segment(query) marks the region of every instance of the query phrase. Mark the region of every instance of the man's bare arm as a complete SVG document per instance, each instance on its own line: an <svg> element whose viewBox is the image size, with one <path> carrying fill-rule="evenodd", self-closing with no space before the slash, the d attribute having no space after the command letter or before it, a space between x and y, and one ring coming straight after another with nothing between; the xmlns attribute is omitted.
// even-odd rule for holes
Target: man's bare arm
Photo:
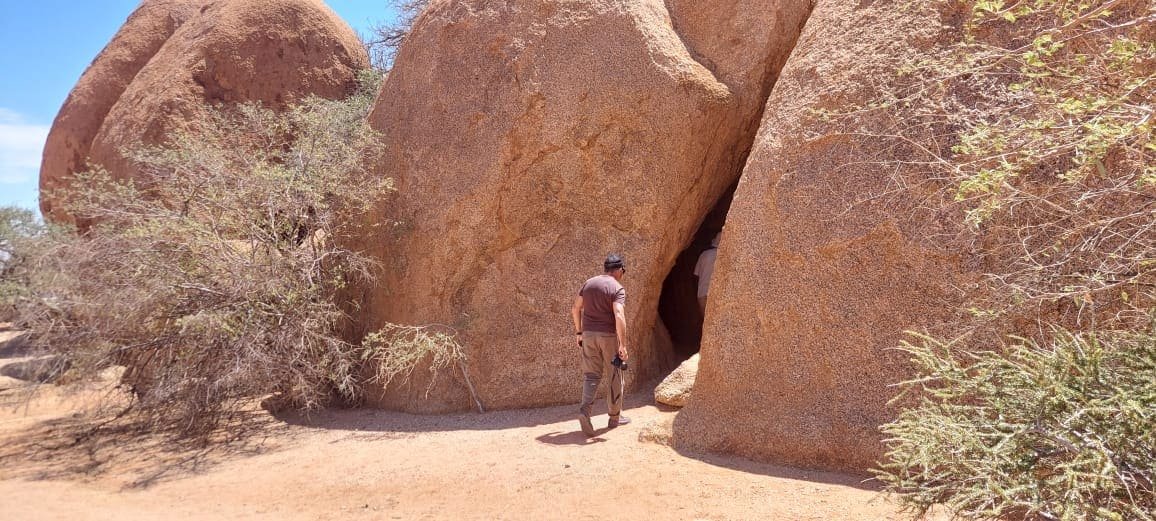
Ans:
<svg viewBox="0 0 1156 521"><path fill-rule="evenodd" d="M572 309L572 317L575 328L575 332L582 333L582 322L583 300L583 296L578 295L575 300ZM576 335L578 345L581 345L581 336Z"/></svg>
<svg viewBox="0 0 1156 521"><path fill-rule="evenodd" d="M629 356L627 342L626 321L624 304L616 301L613 305L618 341L618 351L619 357L623 360L627 360Z"/></svg>

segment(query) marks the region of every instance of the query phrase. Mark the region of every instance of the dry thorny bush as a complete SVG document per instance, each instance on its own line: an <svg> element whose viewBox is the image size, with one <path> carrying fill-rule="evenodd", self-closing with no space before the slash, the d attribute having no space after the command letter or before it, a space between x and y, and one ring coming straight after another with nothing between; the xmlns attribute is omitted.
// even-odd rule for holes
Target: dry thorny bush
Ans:
<svg viewBox="0 0 1156 521"><path fill-rule="evenodd" d="M998 518L1005 516L1052 519L1153 519L1156 446L1150 426L1156 419L1156 395L1151 386L1156 355L1153 304L1156 300L1156 159L1152 100L1156 98L1156 6L1145 0L1066 1L1062 0L942 0L910 7L942 16L952 41L904 65L884 82L883 97L846 121L875 111L900 124L884 133L864 127L854 131L902 143L920 156L893 169L904 173L903 186L935 184L950 204L963 209L962 234L987 276L968 307L973 319L957 325L961 336L952 342L926 337L902 348L912 355L918 376L903 385L908 407L897 421L884 427L891 449L879 477L918 513L939 502L965 517ZM1025 335L1002 341L990 331Z"/></svg>
<svg viewBox="0 0 1156 521"><path fill-rule="evenodd" d="M392 21L379 23L372 27L369 35L362 35L363 44L368 52L372 66L376 69L384 72L390 70L399 50L412 28L414 22L428 4L429 0L389 0L389 5L398 12L398 17Z"/></svg>
<svg viewBox="0 0 1156 521"><path fill-rule="evenodd" d="M405 326L394 324L387 324L379 330L368 334L363 341L363 358L377 367L375 374L370 381L377 385L387 386L397 378L407 381L417 367L424 367L436 376L438 372L444 369L452 370L456 368L460 371L478 413L486 411L469 377L468 361L464 347L457 342L455 329L446 325ZM437 380L431 378L426 397Z"/></svg>
<svg viewBox="0 0 1156 521"><path fill-rule="evenodd" d="M1073 316L1056 317L1071 327L1143 326L1156 284L1156 174L1152 100L1156 95L1156 7L1144 0L1103 0L1094 2L973 0L934 2L932 6L970 7L959 42L905 65L877 109L898 112L907 126L896 131L899 140L911 135L924 155L918 176L937 179L959 207L965 207L973 249L983 257L996 298L976 311L998 314L1066 302ZM928 141L926 129L943 130Z"/></svg>
<svg viewBox="0 0 1156 521"><path fill-rule="evenodd" d="M80 232L52 226L13 235L15 251L4 264L5 303L18 326L28 330L33 344L67 362L70 380L81 381L114 364L128 368L121 380L133 398L130 412L148 428L172 429L185 434L208 432L256 398L273 392L279 403L307 409L321 406L334 397L357 401L365 384L363 365L391 352L392 345L373 344L371 351L342 335L356 306L347 287L372 283L375 263L356 248L375 221L371 213L391 188L390 182L370 176L364 157L377 138L366 122L380 74L367 73L361 91L343 102L310 97L280 113L253 104L215 109L208 124L175 133L165 146L136 149L131 155L143 171L142 181L124 181L98 168L75 176L67 189L50 195L80 226Z"/></svg>

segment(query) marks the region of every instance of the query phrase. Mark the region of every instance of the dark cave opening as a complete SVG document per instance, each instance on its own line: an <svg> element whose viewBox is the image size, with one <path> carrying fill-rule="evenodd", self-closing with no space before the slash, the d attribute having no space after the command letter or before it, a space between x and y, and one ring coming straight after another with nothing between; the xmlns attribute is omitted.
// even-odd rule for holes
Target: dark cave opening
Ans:
<svg viewBox="0 0 1156 521"><path fill-rule="evenodd" d="M664 282L658 305L659 315L669 332L673 347L673 352L678 364L699 352L704 321L704 315L700 309L697 295L699 281L694 272L701 254L711 247L711 240L723 229L737 186L737 182L726 190L714 207L704 218L702 223L690 242L679 255Z"/></svg>

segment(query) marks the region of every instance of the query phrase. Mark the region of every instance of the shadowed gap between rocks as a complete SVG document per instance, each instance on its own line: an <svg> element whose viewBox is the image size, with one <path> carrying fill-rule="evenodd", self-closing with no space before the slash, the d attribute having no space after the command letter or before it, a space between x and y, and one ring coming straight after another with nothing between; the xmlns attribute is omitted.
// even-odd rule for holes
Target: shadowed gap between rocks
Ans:
<svg viewBox="0 0 1156 521"><path fill-rule="evenodd" d="M736 170L733 183L726 189L712 208L702 219L699 229L677 258L663 284L659 299L658 313L660 321L665 325L671 340L671 357L676 367L699 352L705 318L697 299L698 280L694 272L700 254L711 246L711 240L722 230L749 156L763 121L763 114L767 108L765 104L778 81L780 72L794 52L796 44L815 6L815 2L811 2L806 14L794 31L793 38L781 61L768 60L761 83L759 108L746 123L747 128L730 146L739 152L733 166ZM704 60L704 65L709 66L709 60ZM669 10L672 2L666 1ZM776 52L768 48L768 53Z"/></svg>
<svg viewBox="0 0 1156 521"><path fill-rule="evenodd" d="M811 0L797 27L793 28L791 40L785 49L767 49L768 57L780 52L782 56L766 61L758 98L763 101L747 123L745 130L730 145L737 153L731 167L735 169L733 182L723 193L710 211L703 217L698 230L677 258L663 284L658 307L659 321L665 326L670 338L671 352L668 358L674 361L673 369L700 352L705 317L699 306L697 296L697 280L694 271L700 254L709 247L716 233L722 230L757 137L764 123L763 116L767 108L766 103L779 80L780 74L795 51L798 40L811 17L817 2ZM720 296L716 293L708 297L715 300Z"/></svg>
<svg viewBox="0 0 1156 521"><path fill-rule="evenodd" d="M659 315L669 332L672 343L672 350L677 365L699 352L704 321L704 317L699 307L697 296L698 278L693 274L700 255L711 246L712 239L723 229L737 186L737 180L723 194L704 218L698 230L676 260L664 282L659 302Z"/></svg>

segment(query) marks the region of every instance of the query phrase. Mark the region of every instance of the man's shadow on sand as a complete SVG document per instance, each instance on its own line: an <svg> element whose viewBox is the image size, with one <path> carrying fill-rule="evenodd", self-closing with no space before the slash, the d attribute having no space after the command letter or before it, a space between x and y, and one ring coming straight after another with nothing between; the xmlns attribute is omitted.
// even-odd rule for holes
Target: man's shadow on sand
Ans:
<svg viewBox="0 0 1156 521"><path fill-rule="evenodd" d="M597 431L595 437L588 437L581 430L568 432L553 432L542 435L535 438L538 442L554 445L580 445L578 446L590 445L608 441L604 438L599 436L609 431L609 429L602 429Z"/></svg>

